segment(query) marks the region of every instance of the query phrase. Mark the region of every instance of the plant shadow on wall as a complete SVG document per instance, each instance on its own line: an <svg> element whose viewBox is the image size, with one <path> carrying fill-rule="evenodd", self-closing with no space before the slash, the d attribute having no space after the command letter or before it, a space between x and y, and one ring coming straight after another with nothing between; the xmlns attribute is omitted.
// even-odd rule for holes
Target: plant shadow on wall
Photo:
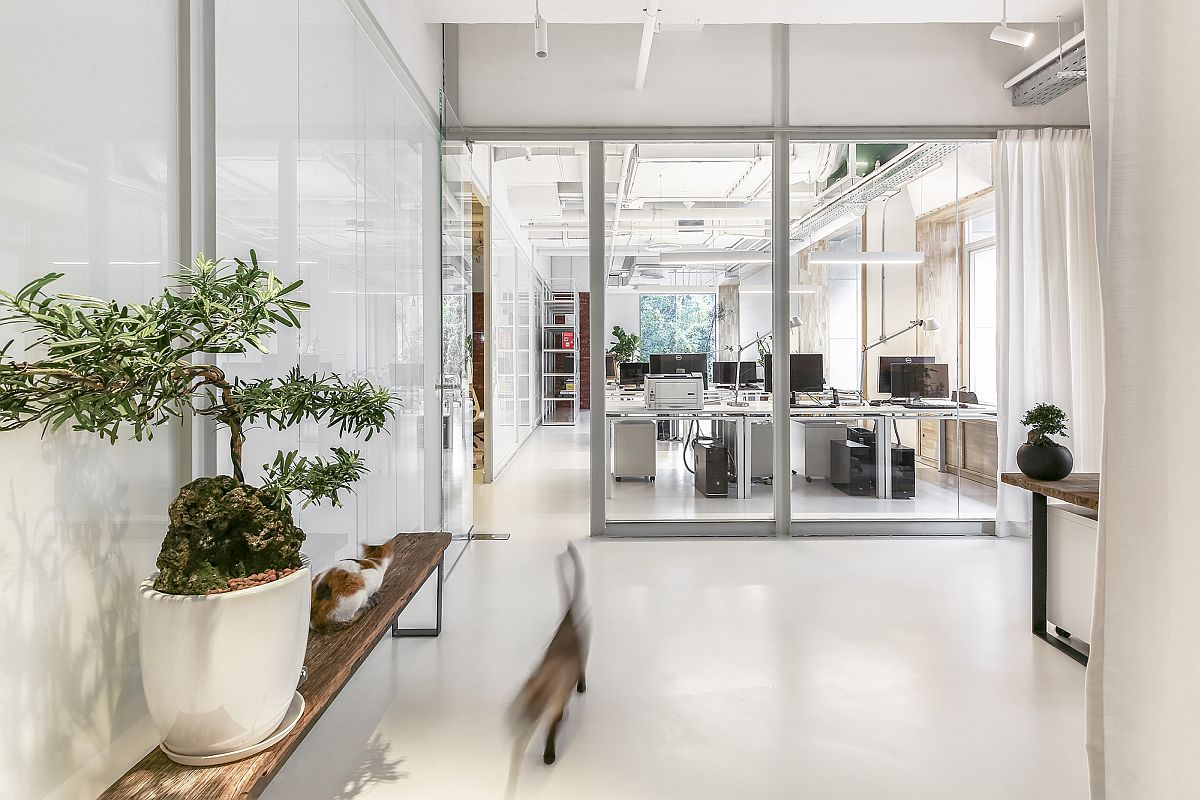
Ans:
<svg viewBox="0 0 1200 800"><path fill-rule="evenodd" d="M46 292L63 274L51 273L11 294L0 290L0 325L11 325L28 337L25 359L15 359L16 339L0 345L0 432L40 424L44 436L67 428L97 435L115 445L119 438L153 439L155 428L192 414L212 418L228 431L232 476L199 477L183 487L168 509L170 524L157 559L158 575L141 593L141 663L150 711L159 727L200 755L219 741L231 747L254 744L278 724L292 697L304 649L309 589L300 555L304 532L294 523L293 494L307 504L327 501L334 505L367 470L358 452L333 447L331 459L281 452L265 467L265 484L254 488L243 481L242 458L246 429L256 422L281 430L312 420L369 439L394 418L396 397L364 380L346 381L336 374L305 376L295 367L285 376L242 383L227 379L215 357L263 351L279 327L298 328L307 304L290 297L303 283L284 284L259 266L253 249L248 260L228 264L199 255L192 266L170 276L164 293L143 304L123 304L91 297ZM217 597L189 605L169 601L171 595L222 595L253 587L271 588L239 602L269 607L271 615L264 631L237 630L236 615L218 613ZM189 667L229 673L209 681L222 696L195 698L196 707L215 709L199 716L182 709L180 699L195 689L187 685ZM122 482L98 471L72 467L61 470L76 492ZM241 636L253 637L259 651L240 659L219 659L213 645L229 646ZM99 625L93 645L112 649L119 637L116 630ZM86 524L105 519L89 505ZM63 614L48 625L70 625L69 615ZM38 552L35 542L23 541L24 553ZM256 670L256 657L272 674ZM195 654L180 654L185 642Z"/></svg>
<svg viewBox="0 0 1200 800"><path fill-rule="evenodd" d="M53 475L53 499L31 514L33 490L26 477L11 476L4 489L6 511L0 519L0 584L0 628L5 634L4 655L0 657L0 702L7 718L0 740L12 796L35 797L47 794L146 716L146 705L139 685L134 597L138 581L152 562L155 540L138 532L145 524L129 518L131 490L126 476L112 465L108 446L80 434L57 435L52 447L38 447L33 436L5 450L22 458L31 475ZM29 470L40 458L42 469Z"/></svg>

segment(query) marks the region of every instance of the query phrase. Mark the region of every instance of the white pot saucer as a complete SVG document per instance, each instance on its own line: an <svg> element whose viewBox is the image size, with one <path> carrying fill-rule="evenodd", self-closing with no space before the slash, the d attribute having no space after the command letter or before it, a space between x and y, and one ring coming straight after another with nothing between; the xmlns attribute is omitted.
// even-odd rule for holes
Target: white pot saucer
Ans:
<svg viewBox="0 0 1200 800"><path fill-rule="evenodd" d="M165 744L159 744L160 748L169 759L182 765L198 767L215 766L234 762L257 754L269 748L280 741L293 729L300 719L305 708L305 701L300 692L296 691L281 723L267 738L256 744L223 753L199 756L177 754L168 749Z"/></svg>

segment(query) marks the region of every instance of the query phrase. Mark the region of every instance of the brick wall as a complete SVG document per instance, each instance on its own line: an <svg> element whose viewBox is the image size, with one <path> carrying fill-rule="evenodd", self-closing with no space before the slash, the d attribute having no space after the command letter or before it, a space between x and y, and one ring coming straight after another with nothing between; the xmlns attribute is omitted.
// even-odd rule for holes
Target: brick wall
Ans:
<svg viewBox="0 0 1200 800"><path fill-rule="evenodd" d="M579 388L580 410L590 409L590 292L579 292L579 303L578 334L578 356L580 360L580 380L581 384Z"/></svg>
<svg viewBox="0 0 1200 800"><path fill-rule="evenodd" d="M481 407L485 402L485 391L484 378L485 362L484 339L484 292L472 292L472 383L478 397Z"/></svg>

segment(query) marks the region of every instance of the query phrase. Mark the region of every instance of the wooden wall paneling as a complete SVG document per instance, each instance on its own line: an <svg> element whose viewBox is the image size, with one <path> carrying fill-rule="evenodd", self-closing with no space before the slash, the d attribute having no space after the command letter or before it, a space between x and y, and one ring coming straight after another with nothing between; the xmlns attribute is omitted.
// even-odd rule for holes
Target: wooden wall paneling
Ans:
<svg viewBox="0 0 1200 800"><path fill-rule="evenodd" d="M809 263L811 252L826 250L826 242L822 241L810 248L803 250L797 255L795 273L790 286L809 285L817 288L817 292L793 295L790 304L794 312L805 323L792 333L793 352L808 353L822 353L827 366L829 361L829 314L828 269L826 265Z"/></svg>
<svg viewBox="0 0 1200 800"><path fill-rule="evenodd" d="M737 360L738 354L740 330L740 308L739 287L735 284L718 286L717 297L718 310L717 331L718 360L728 361ZM745 356L757 358L757 354L748 351ZM643 358L647 357L644 353Z"/></svg>

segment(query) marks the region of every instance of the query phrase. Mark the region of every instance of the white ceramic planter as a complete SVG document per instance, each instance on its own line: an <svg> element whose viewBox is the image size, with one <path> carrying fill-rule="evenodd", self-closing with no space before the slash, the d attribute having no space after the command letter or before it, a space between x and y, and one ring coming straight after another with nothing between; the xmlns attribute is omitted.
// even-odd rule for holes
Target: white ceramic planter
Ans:
<svg viewBox="0 0 1200 800"><path fill-rule="evenodd" d="M310 570L306 567L272 583L222 594L198 596L164 594L153 589L153 579L145 581L139 590L140 648L144 690L151 715L164 745L174 753L190 756L216 755L252 745L268 737L283 719L297 687L307 642L311 591Z"/></svg>

